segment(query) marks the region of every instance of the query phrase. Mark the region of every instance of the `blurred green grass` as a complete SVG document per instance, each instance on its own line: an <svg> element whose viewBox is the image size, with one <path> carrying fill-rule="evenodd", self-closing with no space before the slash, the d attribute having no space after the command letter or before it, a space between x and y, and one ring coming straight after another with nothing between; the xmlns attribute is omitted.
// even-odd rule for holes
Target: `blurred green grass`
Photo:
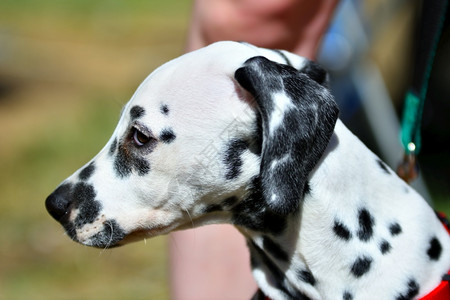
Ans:
<svg viewBox="0 0 450 300"><path fill-rule="evenodd" d="M117 105L111 105L110 101L97 97L86 103L76 112L69 112L76 115L68 119L63 114L53 120L51 128L34 128L26 144L15 152L9 159L0 161L0 192L2 200L0 204L0 226L2 233L0 240L0 255L2 259L0 271L0 298L5 299L119 299L168 298L166 245L165 238L158 238L116 249L104 251L85 247L76 244L67 238L58 224L50 219L44 208L44 198L63 179L98 152L108 139L117 120L120 109Z"/></svg>
<svg viewBox="0 0 450 300"><path fill-rule="evenodd" d="M131 96L138 85L154 68L182 53L191 3L187 1L112 1L2 0L0 4L0 244L0 299L169 299L168 285L166 237L160 237L119 248L104 251L78 245L65 236L62 229L47 213L44 206L45 197L65 178L89 160L104 146L114 129L122 106Z"/></svg>

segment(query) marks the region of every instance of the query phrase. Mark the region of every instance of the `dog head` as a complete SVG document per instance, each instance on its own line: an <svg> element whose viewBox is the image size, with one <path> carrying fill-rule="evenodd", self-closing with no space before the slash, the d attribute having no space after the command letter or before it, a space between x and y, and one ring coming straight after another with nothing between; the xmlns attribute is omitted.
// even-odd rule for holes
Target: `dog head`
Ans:
<svg viewBox="0 0 450 300"><path fill-rule="evenodd" d="M123 110L117 127L108 143L91 161L64 181L46 200L46 207L50 214L63 225L68 235L74 240L87 245L99 247L110 247L176 230L212 223L235 223L236 215L246 210L239 206L258 190L257 204L258 210L282 217L298 210L309 174L319 160L329 141L338 115L338 110L325 85L326 73L314 63L289 53L258 48L245 44L230 42L221 42L182 56L165 64L153 72L140 86Z"/></svg>

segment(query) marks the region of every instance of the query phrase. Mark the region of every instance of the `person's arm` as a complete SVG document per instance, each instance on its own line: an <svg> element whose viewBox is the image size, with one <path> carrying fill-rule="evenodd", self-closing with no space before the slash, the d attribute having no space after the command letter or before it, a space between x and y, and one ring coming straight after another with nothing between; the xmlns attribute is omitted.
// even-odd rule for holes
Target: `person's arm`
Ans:
<svg viewBox="0 0 450 300"><path fill-rule="evenodd" d="M321 39L328 26L338 2L337 0L324 0L320 1L302 0L195 0L193 10L193 14L189 30L186 50L190 51L200 48L217 41L224 40L245 41L261 47L281 49L287 50L309 58L314 59L318 50Z"/></svg>

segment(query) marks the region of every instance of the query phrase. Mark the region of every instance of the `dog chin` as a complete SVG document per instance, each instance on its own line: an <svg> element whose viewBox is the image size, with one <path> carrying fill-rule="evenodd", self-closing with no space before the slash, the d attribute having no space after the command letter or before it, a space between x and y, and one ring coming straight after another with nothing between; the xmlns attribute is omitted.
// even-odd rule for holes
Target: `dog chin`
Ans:
<svg viewBox="0 0 450 300"><path fill-rule="evenodd" d="M156 227L158 228L146 229L137 229L130 232L124 236L121 240L115 241L115 244L99 245L95 242L91 245L95 247L106 248L117 247L132 243L141 241L147 238L151 238L157 236L166 234L172 231L170 227L166 226Z"/></svg>

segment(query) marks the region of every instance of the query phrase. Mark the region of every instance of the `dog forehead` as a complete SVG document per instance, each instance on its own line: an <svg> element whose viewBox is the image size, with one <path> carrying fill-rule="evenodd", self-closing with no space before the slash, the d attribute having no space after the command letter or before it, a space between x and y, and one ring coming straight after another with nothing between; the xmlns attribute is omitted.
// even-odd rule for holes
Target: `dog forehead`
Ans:
<svg viewBox="0 0 450 300"><path fill-rule="evenodd" d="M235 88L234 83L234 72L250 58L256 56L263 56L271 60L281 63L287 63L299 68L305 63L306 59L290 53L260 48L243 43L224 41L215 43L195 51L187 53L164 64L152 72L141 84L131 99L134 105L146 106L153 102L158 105L163 102L169 105L183 102L184 108L188 109L190 105L195 107L208 105L207 101L217 104L217 98L223 99L224 93Z"/></svg>
<svg viewBox="0 0 450 300"><path fill-rule="evenodd" d="M180 117L189 116L190 111L201 111L208 113L224 104L224 101L229 101L230 95L235 92L235 85L233 77L235 69L239 67L249 56L255 54L253 48L236 43L219 43L181 56L164 64L151 73L140 85L124 109L125 119L129 119L132 109L137 106L145 108L145 118L151 115L152 119L163 117L159 112L169 116L175 116L179 111Z"/></svg>

